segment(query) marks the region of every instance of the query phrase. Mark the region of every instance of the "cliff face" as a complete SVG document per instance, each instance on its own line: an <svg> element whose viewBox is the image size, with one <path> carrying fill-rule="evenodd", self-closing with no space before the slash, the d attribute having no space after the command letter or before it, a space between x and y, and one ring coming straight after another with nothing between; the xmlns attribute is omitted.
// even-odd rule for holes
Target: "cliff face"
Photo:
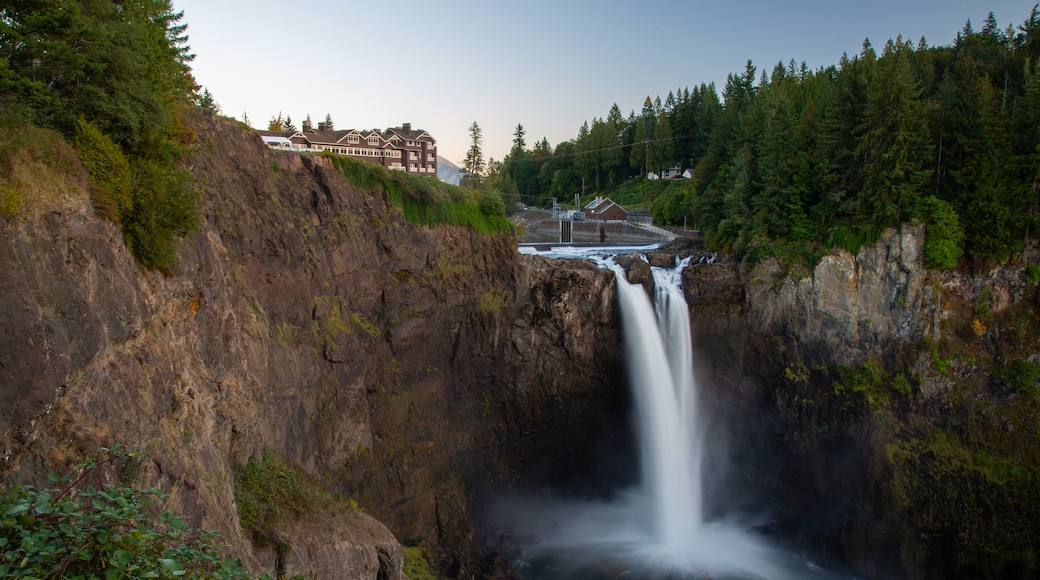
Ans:
<svg viewBox="0 0 1040 580"><path fill-rule="evenodd" d="M592 465L579 441L599 436L609 421L599 409L623 413L625 391L617 379L616 329L609 276L581 263L560 269L536 258L520 260L511 235L486 236L458 227L424 228L408 224L381 191L365 191L346 181L325 158L272 153L251 133L203 114L189 121L198 138L189 166L203 189L203 230L179 243L180 263L169 273L143 272L125 251L117 226L96 217L87 200L86 179L79 168L63 177L68 187L43 211L27 211L0 225L0 282L6 298L0 306L0 433L4 439L0 473L5 482L43 482L48 471L62 472L73 458L116 443L147 449L142 479L170 493L170 506L193 523L219 531L234 553L270 573L401 577L400 541L434 545L444 573L466 575L479 565L467 501L491 486L507 488L541 480L566 484L576 471ZM270 447L333 489L353 498L366 511L350 521L316 516L278 523L275 546L256 550L238 525L232 473ZM558 452L543 458L545 446Z"/></svg>
<svg viewBox="0 0 1040 580"><path fill-rule="evenodd" d="M1028 490L1039 484L1036 418L1040 343L1037 339L1038 286L1027 264L1035 262L1035 252L1027 252L1018 263L976 272L930 273L922 267L923 227L887 231L875 246L865 247L855 256L840 250L824 257L811 272L792 272L770 259L747 271L733 264L693 265L684 272L685 291L690 304L698 372L714 422L714 462L733 467L716 481L711 497L718 509L768 507L777 520L772 533L796 533L809 548L842 556L860 574L870 577L1016 577L1036 574L1038 501Z"/></svg>

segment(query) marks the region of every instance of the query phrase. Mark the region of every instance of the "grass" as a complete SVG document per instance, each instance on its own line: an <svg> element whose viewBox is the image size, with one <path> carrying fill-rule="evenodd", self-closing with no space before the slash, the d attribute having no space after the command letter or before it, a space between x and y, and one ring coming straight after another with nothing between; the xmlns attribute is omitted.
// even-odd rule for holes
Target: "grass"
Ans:
<svg viewBox="0 0 1040 580"><path fill-rule="evenodd" d="M403 547L404 563L404 575L411 580L437 580L438 576L430 568L431 553L429 548L426 544L422 544L415 546L409 546Z"/></svg>
<svg viewBox="0 0 1040 580"><path fill-rule="evenodd" d="M505 215L504 205L498 194L477 191L444 183L432 177L414 175L401 171L391 171L379 165L344 156L325 153L339 171L354 185L365 190L381 190L386 193L391 203L402 210L406 220L415 224L432 227L441 224L449 224L465 226L485 234L507 231L511 231L512 227Z"/></svg>
<svg viewBox="0 0 1040 580"><path fill-rule="evenodd" d="M235 500L238 507L240 527L251 534L254 543L260 546L277 543L274 534L280 523L294 520L315 512L327 512L338 509L343 512L356 511L356 504L343 499L327 490L316 480L308 476L298 467L288 462L271 448L265 448L260 457L252 457L235 474Z"/></svg>
<svg viewBox="0 0 1040 580"><path fill-rule="evenodd" d="M5 121L0 123L0 217L10 219L23 214L35 215L55 206L62 198L87 195L83 187L85 175L77 159L77 154L58 133L48 129Z"/></svg>

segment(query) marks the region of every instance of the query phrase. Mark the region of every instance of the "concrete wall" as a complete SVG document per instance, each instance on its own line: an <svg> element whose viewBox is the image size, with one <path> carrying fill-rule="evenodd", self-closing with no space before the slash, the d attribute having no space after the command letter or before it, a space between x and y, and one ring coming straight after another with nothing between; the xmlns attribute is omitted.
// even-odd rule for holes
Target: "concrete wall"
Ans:
<svg viewBox="0 0 1040 580"><path fill-rule="evenodd" d="M668 241L674 238L660 233L647 230L638 226L625 222L581 221L572 221L572 243L652 243ZM560 221L547 219L526 223L526 234L522 242L560 242Z"/></svg>

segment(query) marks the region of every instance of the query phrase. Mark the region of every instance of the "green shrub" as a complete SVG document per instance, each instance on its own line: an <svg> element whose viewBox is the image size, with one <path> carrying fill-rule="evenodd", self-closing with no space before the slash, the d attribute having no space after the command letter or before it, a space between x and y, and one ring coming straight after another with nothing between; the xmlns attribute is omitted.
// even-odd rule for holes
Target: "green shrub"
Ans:
<svg viewBox="0 0 1040 580"><path fill-rule="evenodd" d="M404 571L405 576L411 580L437 580L438 576L430 569L431 552L428 546L424 544L414 546L409 546L403 547Z"/></svg>
<svg viewBox="0 0 1040 580"><path fill-rule="evenodd" d="M289 463L271 448L265 448L260 458L252 458L235 474L235 500L238 508L240 527L251 533L254 543L261 546L276 542L273 532L280 523L294 520L316 510L328 512L339 509L345 513L356 509L356 503L347 502L327 491L316 481L305 474L297 467Z"/></svg>
<svg viewBox="0 0 1040 580"><path fill-rule="evenodd" d="M197 230L202 222L198 207L199 195L187 173L161 161L148 158L136 158L131 163L134 179L133 205L124 220L124 235L131 251L142 264L149 268L164 269L175 264L176 258L175 237L184 236Z"/></svg>
<svg viewBox="0 0 1040 580"><path fill-rule="evenodd" d="M81 118L78 123L75 145L79 153L80 159L89 174L92 187L91 200L101 213L110 219L118 222L132 207L133 178L129 162L118 145L94 125Z"/></svg>
<svg viewBox="0 0 1040 580"><path fill-rule="evenodd" d="M919 201L916 210L918 217L926 223L926 235L924 247L924 265L929 268L942 269L955 268L958 260L963 252L962 248L964 235L960 225L958 216L952 205L933 196L928 196Z"/></svg>
<svg viewBox="0 0 1040 580"><path fill-rule="evenodd" d="M1021 393L1026 395L1036 397L1040 392L1040 388L1038 388L1038 381L1040 381L1040 364L1031 362L1023 359L1017 359L1005 366L1002 372L1003 377Z"/></svg>
<svg viewBox="0 0 1040 580"><path fill-rule="evenodd" d="M1032 264L1026 266L1026 278L1027 282L1031 284L1035 284L1040 281L1040 266Z"/></svg>
<svg viewBox="0 0 1040 580"><path fill-rule="evenodd" d="M494 193L484 193L444 183L432 177L415 175L400 171L391 171L379 165L345 156L325 153L339 171L354 185L365 190L381 190L385 192L390 202L403 211L405 219L412 223L432 227L441 223L466 226L482 233L492 233L511 230L511 224L505 216L505 206L499 195Z"/></svg>
<svg viewBox="0 0 1040 580"><path fill-rule="evenodd" d="M500 311L512 300L513 296L511 291L494 288L480 294L478 305L478 311L485 315Z"/></svg>
<svg viewBox="0 0 1040 580"><path fill-rule="evenodd" d="M101 465L132 460L133 453L114 448L101 450L101 458L84 462L78 466L81 475L72 482L52 474L50 480L64 487L38 490L26 485L10 487L0 494L0 578L125 579L148 578L168 579L181 578L251 578L239 562L219 558L215 533L194 531L170 511L156 514L155 505L166 498L157 489L139 490L123 484L96 489L92 486L78 487L85 477Z"/></svg>

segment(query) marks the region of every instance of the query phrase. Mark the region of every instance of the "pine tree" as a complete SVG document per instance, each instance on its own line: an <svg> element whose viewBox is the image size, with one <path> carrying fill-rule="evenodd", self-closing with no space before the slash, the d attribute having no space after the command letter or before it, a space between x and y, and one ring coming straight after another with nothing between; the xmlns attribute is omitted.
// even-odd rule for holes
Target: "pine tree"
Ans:
<svg viewBox="0 0 1040 580"><path fill-rule="evenodd" d="M650 169L660 173L665 169L671 167L674 163L674 144L672 140L672 135L667 114L662 110L658 115L655 125L655 132L650 145L649 158L650 156Z"/></svg>
<svg viewBox="0 0 1040 580"><path fill-rule="evenodd" d="M323 126L325 131L334 131L334 124L330 114L327 113L324 122Z"/></svg>
<svg viewBox="0 0 1040 580"><path fill-rule="evenodd" d="M864 188L860 196L858 212L862 220L875 226L890 226L906 218L913 205L924 192L930 178L931 154L925 112L921 98L921 88L911 64L912 47L900 38L887 43L884 55L878 62L877 75L871 81L868 91L866 118L868 129L865 150L867 161Z"/></svg>
<svg viewBox="0 0 1040 580"><path fill-rule="evenodd" d="M207 88L204 88L198 100L198 105L202 108L210 111L215 114L220 114L220 108L212 94Z"/></svg>
<svg viewBox="0 0 1040 580"><path fill-rule="evenodd" d="M637 170L642 174L646 169L648 161L648 143L653 134L653 126L656 116L653 103L648 95L644 102L641 115L637 118L634 137L629 157L629 163L632 168Z"/></svg>
<svg viewBox="0 0 1040 580"><path fill-rule="evenodd" d="M468 175L464 178L469 181L468 185L478 185L482 182L485 168L482 151L482 131L475 120L470 126L468 130L471 143L463 163L463 170Z"/></svg>
<svg viewBox="0 0 1040 580"><path fill-rule="evenodd" d="M293 123L290 116L287 114L283 126L283 130L287 131L296 132L297 128Z"/></svg>

